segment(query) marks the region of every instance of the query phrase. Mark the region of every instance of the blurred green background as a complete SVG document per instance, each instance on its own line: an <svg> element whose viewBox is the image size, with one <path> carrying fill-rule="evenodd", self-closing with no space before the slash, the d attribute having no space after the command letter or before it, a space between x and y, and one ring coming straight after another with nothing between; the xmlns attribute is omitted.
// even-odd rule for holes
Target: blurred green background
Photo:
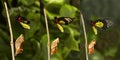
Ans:
<svg viewBox="0 0 120 60"><path fill-rule="evenodd" d="M119 25L120 19L120 13L119 15L120 9L120 0L41 0L43 1L37 0L7 0L12 26L14 37L14 42L20 34L24 34L25 38L25 42L23 44L23 52L15 57L16 59L17 60L47 60L47 37L45 23L42 6L44 4L45 8L46 6L46 11L48 19L48 23L50 32L50 37L51 43L55 38L59 37L60 38L60 42L58 46L58 50L56 54L51 56L51 60L85 60L84 38L81 20L80 19L80 11L83 13L86 25L87 36L88 38L88 44L91 40L95 39L97 41L95 46L95 50L94 54L89 55L89 60L120 60L120 46L120 23ZM10 41L10 37L8 24L5 9L3 1L5 0L0 0L0 60L12 60L11 56ZM90 25L90 21L98 19L99 18L110 18L114 23L114 25L110 28L104 31L98 31L98 35L96 36L93 31L91 26ZM62 16L75 18L71 24L67 25L63 25L63 27L65 31L64 33L61 33L59 29L58 29L56 25L53 21L55 16L60 17ZM22 28L20 24L16 21L16 16L20 14L22 16L27 18L31 23L30 22L31 29L29 30Z"/></svg>

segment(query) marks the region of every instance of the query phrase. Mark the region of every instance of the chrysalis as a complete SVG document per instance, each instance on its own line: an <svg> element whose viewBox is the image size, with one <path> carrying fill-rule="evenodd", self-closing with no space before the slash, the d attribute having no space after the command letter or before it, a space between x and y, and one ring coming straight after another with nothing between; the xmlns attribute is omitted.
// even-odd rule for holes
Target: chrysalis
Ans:
<svg viewBox="0 0 120 60"><path fill-rule="evenodd" d="M56 38L51 44L51 55L55 54L57 51L57 47L59 42L59 38Z"/></svg>
<svg viewBox="0 0 120 60"><path fill-rule="evenodd" d="M17 55L21 53L22 53L23 50L21 46L24 41L24 37L22 33L16 40L15 43L15 48L16 50L15 55Z"/></svg>
<svg viewBox="0 0 120 60"><path fill-rule="evenodd" d="M95 53L94 52L94 47L96 43L95 39L94 41L93 39L88 46L88 51L89 49L88 53L91 54Z"/></svg>

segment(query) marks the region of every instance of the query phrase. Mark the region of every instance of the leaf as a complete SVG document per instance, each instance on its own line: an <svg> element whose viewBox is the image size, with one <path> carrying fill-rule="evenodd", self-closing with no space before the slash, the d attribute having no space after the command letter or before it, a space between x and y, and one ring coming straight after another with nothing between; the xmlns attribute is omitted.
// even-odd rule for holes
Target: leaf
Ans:
<svg viewBox="0 0 120 60"><path fill-rule="evenodd" d="M75 13L77 10L77 8L68 4L64 4L61 8L59 12L61 16L70 17L75 17Z"/></svg>
<svg viewBox="0 0 120 60"><path fill-rule="evenodd" d="M16 40L15 43L15 47L16 51L15 55L22 53L23 50L21 46L24 41L24 37L22 33Z"/></svg>
<svg viewBox="0 0 120 60"><path fill-rule="evenodd" d="M95 35L99 34L97 32L97 28L96 30L95 26L92 27L95 34Z"/></svg>
<svg viewBox="0 0 120 60"><path fill-rule="evenodd" d="M55 54L57 51L57 47L59 42L59 38L57 38L52 42L51 47L51 55Z"/></svg>
<svg viewBox="0 0 120 60"><path fill-rule="evenodd" d="M94 41L93 39L88 46L89 52L87 53L92 54L94 53L94 47L96 43L95 39Z"/></svg>
<svg viewBox="0 0 120 60"><path fill-rule="evenodd" d="M21 24L23 28L28 29L30 29L30 26L29 25L22 22L19 23Z"/></svg>
<svg viewBox="0 0 120 60"><path fill-rule="evenodd" d="M62 33L64 32L64 31L63 27L59 24L57 24L57 26Z"/></svg>

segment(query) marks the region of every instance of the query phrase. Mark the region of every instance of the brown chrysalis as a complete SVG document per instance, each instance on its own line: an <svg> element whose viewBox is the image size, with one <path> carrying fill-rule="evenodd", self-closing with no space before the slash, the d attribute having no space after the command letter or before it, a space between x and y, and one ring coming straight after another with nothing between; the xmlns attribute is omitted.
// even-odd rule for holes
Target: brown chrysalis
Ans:
<svg viewBox="0 0 120 60"><path fill-rule="evenodd" d="M24 41L24 37L22 33L16 40L15 43L15 48L16 50L15 55L17 55L21 53L22 53L23 50L21 46Z"/></svg>
<svg viewBox="0 0 120 60"><path fill-rule="evenodd" d="M57 47L59 42L59 38L57 38L52 42L51 47L51 55L55 54L57 51Z"/></svg>
<svg viewBox="0 0 120 60"><path fill-rule="evenodd" d="M96 43L95 39L94 41L93 39L88 46L88 48L89 52L87 53L92 54L94 53L94 47Z"/></svg>

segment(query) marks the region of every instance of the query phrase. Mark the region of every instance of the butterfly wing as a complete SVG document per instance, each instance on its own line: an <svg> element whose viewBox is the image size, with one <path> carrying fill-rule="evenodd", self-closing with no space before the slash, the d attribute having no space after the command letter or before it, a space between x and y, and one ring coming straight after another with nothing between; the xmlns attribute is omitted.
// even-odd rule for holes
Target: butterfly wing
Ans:
<svg viewBox="0 0 120 60"><path fill-rule="evenodd" d="M21 22L19 23L21 24L23 28L28 29L30 29L30 26L28 24Z"/></svg>
<svg viewBox="0 0 120 60"><path fill-rule="evenodd" d="M64 31L63 27L59 24L57 24L57 26L61 32L65 32Z"/></svg>
<svg viewBox="0 0 120 60"><path fill-rule="evenodd" d="M95 26L92 27L95 35L99 34L97 32L97 28L96 30Z"/></svg>
<svg viewBox="0 0 120 60"><path fill-rule="evenodd" d="M66 17L60 17L58 18L57 18L59 22L59 24L63 24L67 25L72 22L74 18Z"/></svg>

